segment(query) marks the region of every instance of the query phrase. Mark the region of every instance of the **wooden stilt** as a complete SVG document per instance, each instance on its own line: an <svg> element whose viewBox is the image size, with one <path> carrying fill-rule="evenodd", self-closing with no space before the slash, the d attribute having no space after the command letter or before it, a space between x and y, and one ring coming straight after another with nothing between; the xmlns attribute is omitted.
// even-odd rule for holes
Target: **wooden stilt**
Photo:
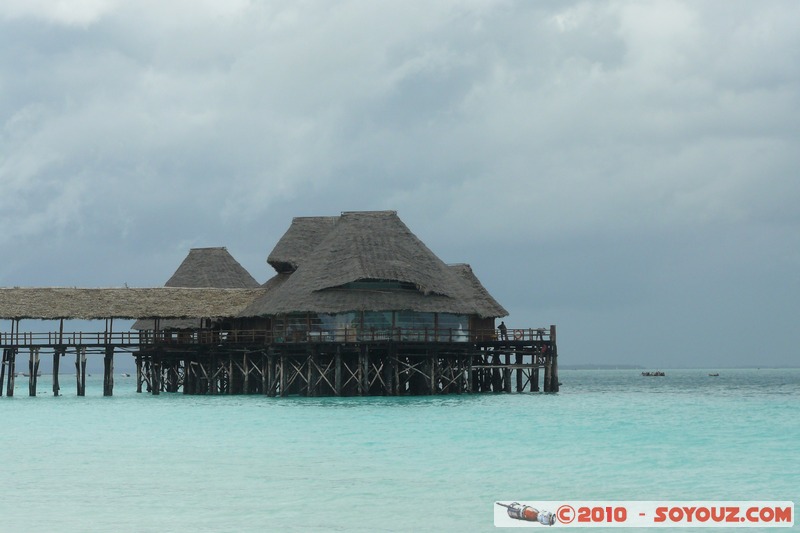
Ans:
<svg viewBox="0 0 800 533"><path fill-rule="evenodd" d="M29 396L36 396L37 390L37 384L39 368L40 358L39 353L40 349L37 347L33 347L30 349L29 368Z"/></svg>
<svg viewBox="0 0 800 533"><path fill-rule="evenodd" d="M552 381L552 377L551 368L552 370L551 362L551 358L549 354L545 358L544 379L544 392L547 393L552 392L551 385Z"/></svg>
<svg viewBox="0 0 800 533"><path fill-rule="evenodd" d="M194 385L194 372L193 368L192 363L188 356L184 358L184 369L183 392L184 395L195 394Z"/></svg>
<svg viewBox="0 0 800 533"><path fill-rule="evenodd" d="M60 348L56 348L53 354L52 375L52 388L53 396L59 396L60 392L59 375L60 360L63 353Z"/></svg>
<svg viewBox="0 0 800 533"><path fill-rule="evenodd" d="M362 374L361 374L363 382L363 395L370 395L370 362L369 345L364 347L363 357L363 363Z"/></svg>
<svg viewBox="0 0 800 533"><path fill-rule="evenodd" d="M143 373L142 356L136 356L136 367L137 385L136 392L141 394L142 390L143 377Z"/></svg>
<svg viewBox="0 0 800 533"><path fill-rule="evenodd" d="M559 392L558 370L557 355L556 330L556 326L551 324L550 331L550 337L551 345L550 356L552 361L551 380L551 392Z"/></svg>
<svg viewBox="0 0 800 533"><path fill-rule="evenodd" d="M342 362L341 347L337 346L335 357L334 381L335 381L334 387L334 391L336 396L342 396Z"/></svg>
<svg viewBox="0 0 800 533"><path fill-rule="evenodd" d="M249 377L250 371L247 353L245 352L242 357L242 362L244 371L243 380L243 394L250 394L249 386L250 382Z"/></svg>
<svg viewBox="0 0 800 533"><path fill-rule="evenodd" d="M13 397L14 393L15 383L15 377L16 369L15 371L16 348L11 347L8 352L7 366L8 374L8 378L6 395L9 397Z"/></svg>
<svg viewBox="0 0 800 533"><path fill-rule="evenodd" d="M270 352L267 357L267 361L268 369L267 367L268 383L268 396L273 397L276 395L275 366L275 356Z"/></svg>
<svg viewBox="0 0 800 533"><path fill-rule="evenodd" d="M161 390L161 361L153 359L150 366L151 374L151 391L152 395L159 395Z"/></svg>
<svg viewBox="0 0 800 533"><path fill-rule="evenodd" d="M103 396L112 396L113 392L114 378L113 379L114 364L113 360L114 354L114 347L110 345L105 347L104 362L104 377Z"/></svg>
<svg viewBox="0 0 800 533"><path fill-rule="evenodd" d="M430 370L430 378L429 382L430 390L430 394L433 395L437 393L437 370L438 364L437 357L429 352L428 357L429 361L428 362Z"/></svg>
<svg viewBox="0 0 800 533"><path fill-rule="evenodd" d="M86 374L86 348L81 346L76 348L76 370L77 392L77 396L85 396Z"/></svg>
<svg viewBox="0 0 800 533"><path fill-rule="evenodd" d="M283 397L287 395L287 392L286 388L287 384L286 377L286 359L285 355L281 355L279 365L279 379L280 383L279 385L280 391L280 396Z"/></svg>
<svg viewBox="0 0 800 533"><path fill-rule="evenodd" d="M466 392L470 393L474 392L476 388L475 383L475 378L473 366L473 359L474 355L470 352L467 356L467 375Z"/></svg>
<svg viewBox="0 0 800 533"><path fill-rule="evenodd" d="M314 363L314 353L308 348L306 354L307 361L306 392L306 396L310 397L315 395L313 381L314 371L313 373Z"/></svg>
<svg viewBox="0 0 800 533"><path fill-rule="evenodd" d="M0 365L0 397L4 396L3 395L3 387L5 380L6 372L6 368L8 364L8 355L9 349L4 347L2 355L2 362Z"/></svg>
<svg viewBox="0 0 800 533"><path fill-rule="evenodd" d="M393 380L392 394L397 395L401 394L400 383L400 379L399 366L396 348L392 347L391 354L391 360Z"/></svg>

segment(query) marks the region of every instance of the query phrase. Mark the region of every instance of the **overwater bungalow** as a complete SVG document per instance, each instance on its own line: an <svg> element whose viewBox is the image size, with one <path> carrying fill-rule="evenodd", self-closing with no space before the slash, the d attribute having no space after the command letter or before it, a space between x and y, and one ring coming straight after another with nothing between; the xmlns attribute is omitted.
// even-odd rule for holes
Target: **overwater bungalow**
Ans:
<svg viewBox="0 0 800 533"><path fill-rule="evenodd" d="M137 362L137 390L191 394L340 395L378 395L539 391L539 369L544 369L543 391L558 391L555 327L497 330L495 321L509 314L482 285L468 264L447 265L426 247L392 211L346 212L336 217L296 217L266 259L275 274L262 286L223 248L194 248L162 289L0 289L0 317L12 319L12 333L0 337L5 365L10 365L21 346L37 350L46 347L62 355L74 349L78 370L87 348L101 349L107 358L107 378L113 370L114 348L131 350ZM32 333L20 339L19 318L58 318L86 318L102 318L137 318L133 333L118 334L107 331L92 341L51 333L46 342Z"/></svg>

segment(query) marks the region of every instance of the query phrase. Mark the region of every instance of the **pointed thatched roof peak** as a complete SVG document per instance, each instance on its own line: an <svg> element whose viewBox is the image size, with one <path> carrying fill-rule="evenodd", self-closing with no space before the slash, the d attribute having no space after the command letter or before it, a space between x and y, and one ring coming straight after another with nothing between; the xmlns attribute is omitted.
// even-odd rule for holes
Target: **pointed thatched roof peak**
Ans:
<svg viewBox="0 0 800 533"><path fill-rule="evenodd" d="M295 217L287 231L276 245L266 261L279 273L294 272L338 222L338 217Z"/></svg>
<svg viewBox="0 0 800 533"><path fill-rule="evenodd" d="M464 314L492 317L504 316L508 313L489 295L466 264L452 267L445 264L415 236L393 211L370 211L366 212L343 212L339 218L324 217L325 223L318 219L295 219L292 226L276 247L281 253L270 253L270 262L280 273L268 283L269 290L244 310L240 316L261 316L300 312L337 313L342 312L400 310ZM286 250L303 250L296 256L295 270L281 270L277 257L287 258ZM299 235L303 242L297 248L291 241L292 235ZM362 282L382 282L373 284Z"/></svg>
<svg viewBox="0 0 800 533"><path fill-rule="evenodd" d="M165 287L225 288L254 288L260 285L232 256L225 247L209 247L207 248L192 248L187 256L169 280L165 283Z"/></svg>
<svg viewBox="0 0 800 533"><path fill-rule="evenodd" d="M314 291L338 287L357 281L378 281L387 280L411 284L424 294L449 295L449 278L447 266L420 241L400 219L395 211L371 211L367 212L343 212L337 223L314 251L314 258L295 274L305 280Z"/></svg>

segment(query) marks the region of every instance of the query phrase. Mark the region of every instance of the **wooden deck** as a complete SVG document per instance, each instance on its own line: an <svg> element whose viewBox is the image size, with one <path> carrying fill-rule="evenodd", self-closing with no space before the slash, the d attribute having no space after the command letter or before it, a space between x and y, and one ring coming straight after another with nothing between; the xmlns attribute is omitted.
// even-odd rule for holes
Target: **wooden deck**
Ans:
<svg viewBox="0 0 800 533"><path fill-rule="evenodd" d="M129 352L135 357L137 368L137 392L197 394L261 394L271 396L305 395L312 396L457 394L484 392L558 392L556 327L509 329L503 339L497 330L475 331L398 328L370 329L342 328L334 331L198 330L187 332L13 332L0 334L0 347L3 351L0 385L7 379L7 395L13 395L17 356L22 349L29 352L29 392L36 395L36 377L41 353L53 352L53 394L59 395L58 371L61 357L75 354L78 395L85 395L85 373L87 355L102 354L104 358L104 395L113 395L113 366L115 351ZM544 375L540 388L540 369Z"/></svg>

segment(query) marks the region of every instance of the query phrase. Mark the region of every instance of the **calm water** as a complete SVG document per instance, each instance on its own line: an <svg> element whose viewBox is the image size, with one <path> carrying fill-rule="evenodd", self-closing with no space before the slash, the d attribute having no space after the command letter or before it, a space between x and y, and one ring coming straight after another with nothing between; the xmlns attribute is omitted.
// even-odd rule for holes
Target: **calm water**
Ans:
<svg viewBox="0 0 800 533"><path fill-rule="evenodd" d="M403 398L287 399L256 397L195 397L135 394L135 378L116 378L115 397L102 398L102 381L91 377L85 398L75 397L73 380L62 375L63 397L52 398L48 376L40 378L38 398L27 397L27 378L18 378L15 398L0 397L0 436L2 491L0 502L0 531L119 531L142 532L197 531L492 531L494 500L785 500L800 501L800 370L752 370L723 370L718 378L702 370L672 370L663 378L644 378L636 371L561 371L562 391L558 395L526 394Z"/></svg>

